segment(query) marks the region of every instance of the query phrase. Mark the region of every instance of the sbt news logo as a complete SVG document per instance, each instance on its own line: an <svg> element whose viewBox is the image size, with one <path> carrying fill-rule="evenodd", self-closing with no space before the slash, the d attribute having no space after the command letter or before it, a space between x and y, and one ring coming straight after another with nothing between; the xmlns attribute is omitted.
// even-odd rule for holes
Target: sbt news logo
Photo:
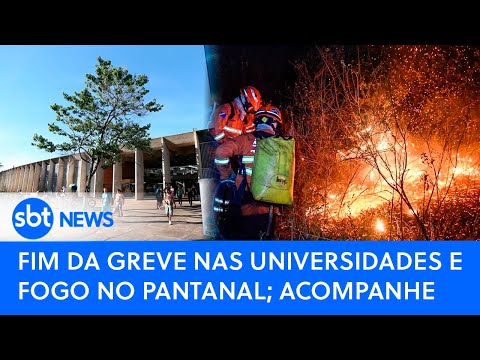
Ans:
<svg viewBox="0 0 480 360"><path fill-rule="evenodd" d="M15 229L20 236L29 239L38 239L46 236L53 226L54 222L54 214L49 204L43 200L38 198L28 198L21 201L15 208L12 215L12 222ZM60 227L71 227L75 228L92 227L111 227L114 223L112 212L63 211L59 211L59 223Z"/></svg>

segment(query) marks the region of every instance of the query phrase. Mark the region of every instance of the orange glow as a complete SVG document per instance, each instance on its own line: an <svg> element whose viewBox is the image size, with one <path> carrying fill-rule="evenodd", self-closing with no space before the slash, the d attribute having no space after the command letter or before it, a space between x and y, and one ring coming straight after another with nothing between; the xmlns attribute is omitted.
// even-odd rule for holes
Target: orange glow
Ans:
<svg viewBox="0 0 480 360"><path fill-rule="evenodd" d="M390 202L394 199L399 199L399 195L393 189L401 183L408 198L418 215L423 202L432 194L439 197L452 193L453 189L466 189L476 184L480 185L480 155L480 151L473 149L461 149L445 158L440 164L440 144L436 148L428 147L421 141L412 138L401 144L392 140L391 136L384 132L368 138L355 149L344 152L338 152L340 159L352 159L353 155L370 148L378 150L377 166L368 165L364 164L355 177L346 188L336 184L334 191L329 191L326 197L326 202L306 209L307 218L326 215L339 219L349 217L356 217L369 209L373 209ZM360 133L372 133L370 126ZM405 214L413 215L412 211L405 207Z"/></svg>
<svg viewBox="0 0 480 360"><path fill-rule="evenodd" d="M383 221L381 219L377 219L376 223L375 224L375 230L380 233L382 233L386 231L385 225Z"/></svg>

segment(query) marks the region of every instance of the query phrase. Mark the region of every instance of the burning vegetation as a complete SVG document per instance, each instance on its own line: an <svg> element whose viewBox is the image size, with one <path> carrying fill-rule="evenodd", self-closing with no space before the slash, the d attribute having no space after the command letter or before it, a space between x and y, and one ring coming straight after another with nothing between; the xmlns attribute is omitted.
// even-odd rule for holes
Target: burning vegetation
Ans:
<svg viewBox="0 0 480 360"><path fill-rule="evenodd" d="M319 48L303 61L295 64L298 78L292 95L295 103L284 111L289 130L296 138L295 204L284 208L276 229L276 238L283 239L459 240L480 238L480 48L467 46L364 46L356 48L354 57L343 48Z"/></svg>

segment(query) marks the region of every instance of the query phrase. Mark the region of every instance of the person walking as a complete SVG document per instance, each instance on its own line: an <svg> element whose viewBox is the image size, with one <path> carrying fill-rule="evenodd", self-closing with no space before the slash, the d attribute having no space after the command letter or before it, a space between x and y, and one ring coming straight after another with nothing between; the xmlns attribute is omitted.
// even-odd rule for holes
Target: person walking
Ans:
<svg viewBox="0 0 480 360"><path fill-rule="evenodd" d="M188 193L188 201L191 208L193 205L193 200L195 196L196 192L196 189L194 185L193 185L189 188Z"/></svg>
<svg viewBox="0 0 480 360"><path fill-rule="evenodd" d="M114 210L114 214L116 214L121 217L123 217L123 207L125 200L124 194L123 193L121 189L117 189L117 191L114 200L114 205L115 209Z"/></svg>
<svg viewBox="0 0 480 360"><path fill-rule="evenodd" d="M175 190L172 184L167 184L163 192L163 198L165 199L167 195L167 193L171 191L173 194L174 198L173 203L173 207L176 208L175 194ZM164 205L164 201L162 201L163 203Z"/></svg>
<svg viewBox="0 0 480 360"><path fill-rule="evenodd" d="M163 194L162 187L159 185L158 185L155 191L156 203L157 209L159 209L161 207L163 198Z"/></svg>
<svg viewBox="0 0 480 360"><path fill-rule="evenodd" d="M165 214L166 214L169 221L169 225L172 225L173 212L174 206L174 190L172 186L167 186L165 192L165 196L163 200L163 204L165 209Z"/></svg>
<svg viewBox="0 0 480 360"><path fill-rule="evenodd" d="M176 190L178 202L180 206L182 206L183 194L183 187L180 185L177 186L177 192Z"/></svg>
<svg viewBox="0 0 480 360"><path fill-rule="evenodd" d="M112 200L112 196L110 192L108 192L107 188L103 188L102 199L102 211L105 212L110 212L111 210Z"/></svg>

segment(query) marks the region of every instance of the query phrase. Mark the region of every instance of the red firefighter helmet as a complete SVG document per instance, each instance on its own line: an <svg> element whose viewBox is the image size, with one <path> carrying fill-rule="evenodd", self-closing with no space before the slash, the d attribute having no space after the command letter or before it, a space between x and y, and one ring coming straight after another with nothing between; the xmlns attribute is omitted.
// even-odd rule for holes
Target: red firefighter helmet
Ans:
<svg viewBox="0 0 480 360"><path fill-rule="evenodd" d="M245 86L247 87L243 87L240 91L240 98L246 112L249 113L254 112L258 110L262 104L262 101L260 92L255 87L251 86Z"/></svg>

